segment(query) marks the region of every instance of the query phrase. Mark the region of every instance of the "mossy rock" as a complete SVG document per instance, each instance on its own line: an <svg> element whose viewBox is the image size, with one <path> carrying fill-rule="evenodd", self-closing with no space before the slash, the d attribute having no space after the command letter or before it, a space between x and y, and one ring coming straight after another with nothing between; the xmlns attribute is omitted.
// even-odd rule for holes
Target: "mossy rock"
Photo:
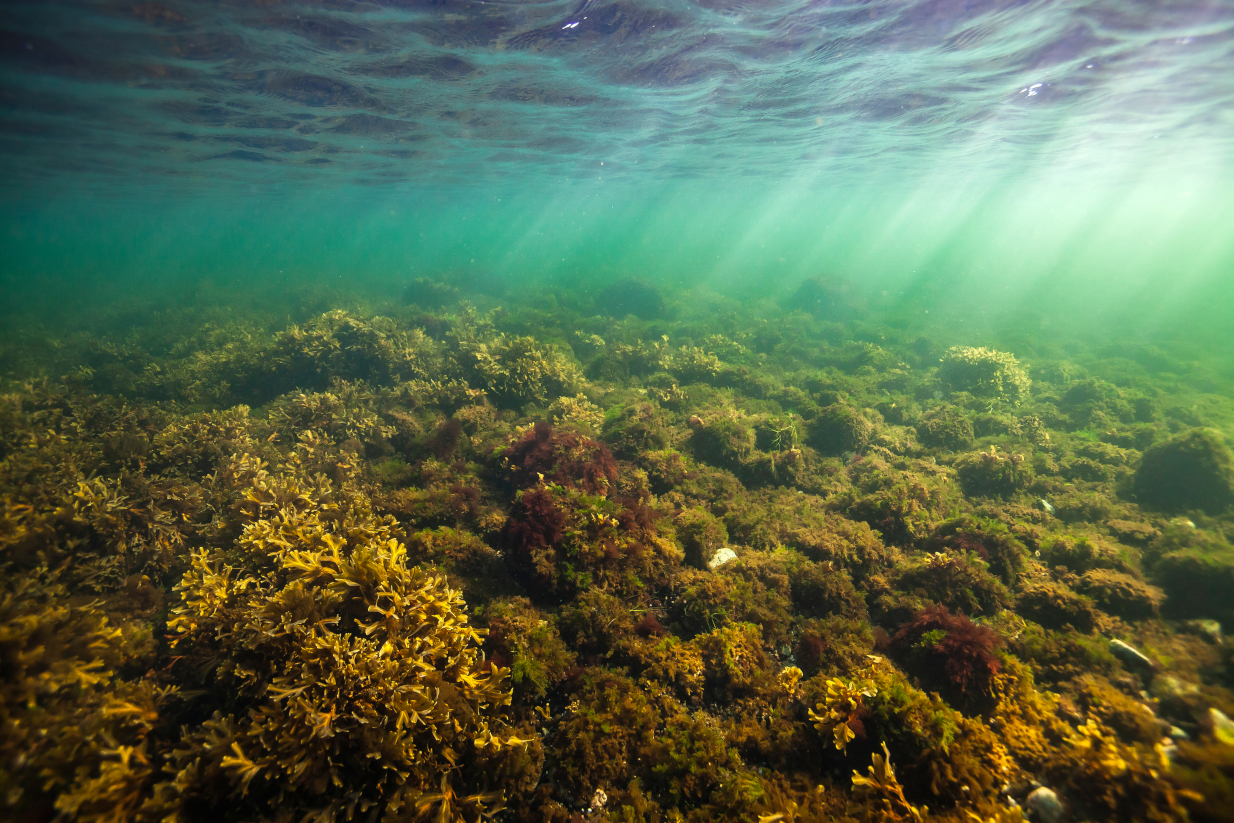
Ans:
<svg viewBox="0 0 1234 823"><path fill-rule="evenodd" d="M706 569L708 563L716 552L727 544L729 536L724 524L703 508L696 508L681 512L675 519L675 523L678 539L684 550L686 562L699 569Z"/></svg>
<svg viewBox="0 0 1234 823"><path fill-rule="evenodd" d="M1077 428L1089 427L1101 429L1113 426L1117 422L1130 423L1136 420L1136 406L1125 397L1124 392L1112 384L1095 378L1089 378L1072 384L1062 396L1060 404L1069 417L1073 426Z"/></svg>
<svg viewBox="0 0 1234 823"><path fill-rule="evenodd" d="M631 315L643 320L650 320L662 317L666 314L666 306L663 296L655 286L642 280L627 278L613 284L602 291L597 297L596 308L599 313L616 318L621 318Z"/></svg>
<svg viewBox="0 0 1234 823"><path fill-rule="evenodd" d="M862 311L864 303L858 291L856 284L848 280L823 276L806 278L785 304L786 308L793 310L803 310L824 321L843 322L850 319Z"/></svg>
<svg viewBox="0 0 1234 823"><path fill-rule="evenodd" d="M1060 629L1069 625L1080 632L1089 633L1094 629L1098 618L1098 612L1091 598L1076 593L1061 584L1043 582L1026 586L1017 599L1016 610L1022 615L1050 629Z"/></svg>
<svg viewBox="0 0 1234 823"><path fill-rule="evenodd" d="M1008 497L1026 488L1034 478L1033 468L1021 454L1000 454L992 447L988 451L966 454L957 460L955 466L959 480L966 494L972 496L985 496Z"/></svg>
<svg viewBox="0 0 1234 823"><path fill-rule="evenodd" d="M920 560L912 561L901 567L895 579L896 588L918 595L969 615L994 614L1011 604L1012 598L1005 585L988 571L988 567L976 554L965 555L934 553Z"/></svg>
<svg viewBox="0 0 1234 823"><path fill-rule="evenodd" d="M1162 735L1162 726L1146 705L1119 691L1104 676L1087 674L1074 680L1069 686L1070 695L1082 710L1089 716L1112 728L1125 742L1152 745L1158 742Z"/></svg>
<svg viewBox="0 0 1234 823"><path fill-rule="evenodd" d="M874 425L858 410L846 404L835 403L822 409L809 428L809 444L823 454L836 456L849 452L859 452L867 446L874 431Z"/></svg>
<svg viewBox="0 0 1234 823"><path fill-rule="evenodd" d="M1084 573L1076 587L1082 592L1095 600L1103 610L1128 620L1140 620L1155 616L1166 596L1159 588L1147 584L1130 575L1107 569L1093 569Z"/></svg>
<svg viewBox="0 0 1234 823"><path fill-rule="evenodd" d="M636 459L645 452L664 449L669 441L662 413L656 404L643 402L611 407L605 413L602 438L617 456L627 459Z"/></svg>
<svg viewBox="0 0 1234 823"><path fill-rule="evenodd" d="M1234 504L1234 458L1223 436L1212 429L1192 429L1146 450L1135 478L1134 487L1136 495L1143 504L1167 511L1184 511L1198 509L1211 514L1220 513Z"/></svg>
<svg viewBox="0 0 1234 823"><path fill-rule="evenodd" d="M975 434L972 423L962 410L954 406L946 405L924 414L915 427L920 441L927 446L944 448L953 450L962 448L972 443Z"/></svg>
<svg viewBox="0 0 1234 823"><path fill-rule="evenodd" d="M1029 662L1040 685L1055 685L1076 677L1092 673L1114 676L1122 666L1109 650L1107 641L1100 637L1091 637L1072 630L1052 631L1031 623L1014 642L1012 649L1018 657Z"/></svg>
<svg viewBox="0 0 1234 823"><path fill-rule="evenodd" d="M1083 574L1092 569L1110 569L1128 574L1134 567L1131 555L1124 547L1113 546L1101 540L1084 536L1075 538L1064 535L1043 541L1040 550L1042 559L1050 566L1066 566L1069 571L1078 574Z"/></svg>
<svg viewBox="0 0 1234 823"><path fill-rule="evenodd" d="M403 293L403 303L410 305L414 305L427 309L438 309L458 302L460 294L457 288L443 282L426 278L416 278L407 285Z"/></svg>
<svg viewBox="0 0 1234 823"><path fill-rule="evenodd" d="M1002 400L1014 404L1019 403L1027 397L1031 383L1025 371L1012 354L986 348L964 347L957 346L948 350L942 359L939 371L939 378L950 391L966 391L976 397Z"/></svg>
<svg viewBox="0 0 1234 823"><path fill-rule="evenodd" d="M697 458L703 461L719 467L732 469L740 465L741 461L752 452L755 441L755 432L742 422L736 419L722 417L695 428L690 442Z"/></svg>
<svg viewBox="0 0 1234 823"><path fill-rule="evenodd" d="M1164 554L1153 566L1153 576L1169 597L1165 609L1168 616L1182 618L1201 618L1216 619L1227 625L1234 625L1234 569L1234 547L1222 540L1198 537L1192 544Z"/></svg>

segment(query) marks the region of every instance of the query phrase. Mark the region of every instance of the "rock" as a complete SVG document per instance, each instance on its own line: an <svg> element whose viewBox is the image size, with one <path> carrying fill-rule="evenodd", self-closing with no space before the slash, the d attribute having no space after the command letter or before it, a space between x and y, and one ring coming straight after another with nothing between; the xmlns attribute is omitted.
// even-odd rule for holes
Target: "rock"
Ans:
<svg viewBox="0 0 1234 823"><path fill-rule="evenodd" d="M1029 794L1025 802L1031 813L1042 823L1059 823L1062 819L1064 811L1063 806L1055 792L1045 787L1039 787Z"/></svg>
<svg viewBox="0 0 1234 823"><path fill-rule="evenodd" d="M1181 680L1174 676L1166 675L1155 679L1152 686L1153 696L1161 700L1185 701L1201 692L1197 684Z"/></svg>
<svg viewBox="0 0 1234 823"><path fill-rule="evenodd" d="M732 548L724 547L715 552L711 559L708 562L708 567L713 570L717 569L722 566L731 561L737 559L737 554Z"/></svg>
<svg viewBox="0 0 1234 823"><path fill-rule="evenodd" d="M1223 641L1223 632L1221 623L1215 620L1207 619L1194 619L1184 621L1181 626L1183 630L1200 637L1213 644L1220 645Z"/></svg>
<svg viewBox="0 0 1234 823"><path fill-rule="evenodd" d="M1145 451L1134 481L1135 493L1143 504L1169 511L1185 511L1198 508L1210 514L1218 514L1234 502L1234 458L1222 434L1210 429L1192 429L1153 446Z"/></svg>
<svg viewBox="0 0 1234 823"><path fill-rule="evenodd" d="M808 312L821 320L835 322L845 322L862 313L865 301L860 297L860 291L856 283L846 279L826 277L811 277L804 280L797 289L788 299L785 306L794 310L800 310Z"/></svg>
<svg viewBox="0 0 1234 823"><path fill-rule="evenodd" d="M811 446L827 455L839 455L851 452L859 452L867 446L875 430L874 425L858 410L842 403L835 403L822 409L807 431L807 438Z"/></svg>
<svg viewBox="0 0 1234 823"><path fill-rule="evenodd" d="M1176 726L1171 726L1168 735L1171 739L1185 741L1190 740L1190 737L1186 731Z"/></svg>
<svg viewBox="0 0 1234 823"><path fill-rule="evenodd" d="M663 317L666 313L666 303L660 292L654 285L641 280L626 278L610 286L599 294L596 303L596 309L598 313L619 319L631 314L643 320L651 320Z"/></svg>
<svg viewBox="0 0 1234 823"><path fill-rule="evenodd" d="M1182 620L1215 620L1227 626L1234 624L1234 600L1228 594L1234 590L1234 548L1218 530L1207 531L1179 525L1171 525L1163 539L1174 549L1162 555L1152 566L1153 581L1165 590L1169 598L1163 607L1164 616Z"/></svg>
<svg viewBox="0 0 1234 823"><path fill-rule="evenodd" d="M1208 714L1208 722L1211 726L1214 737L1220 742L1227 745L1234 745L1234 721L1218 709L1214 708L1210 708Z"/></svg>
<svg viewBox="0 0 1234 823"><path fill-rule="evenodd" d="M1109 651L1129 666L1150 669L1155 668L1154 662L1130 645L1118 639L1113 639L1109 645Z"/></svg>

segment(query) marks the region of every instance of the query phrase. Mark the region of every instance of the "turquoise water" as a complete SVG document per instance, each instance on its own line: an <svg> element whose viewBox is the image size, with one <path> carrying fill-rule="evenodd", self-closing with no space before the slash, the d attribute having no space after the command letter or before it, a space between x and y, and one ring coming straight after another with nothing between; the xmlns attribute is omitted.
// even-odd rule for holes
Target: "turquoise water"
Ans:
<svg viewBox="0 0 1234 823"><path fill-rule="evenodd" d="M739 293L786 289L820 272L853 279L892 303L902 296L969 314L1026 308L1054 318L1103 316L1155 326L1227 318L1234 246L1234 6L1225 2L573 3L11 3L4 9L2 145L5 289L23 305L62 306L65 298L182 296L189 287L319 282L398 291L407 278L475 267L511 280L576 283L627 275Z"/></svg>

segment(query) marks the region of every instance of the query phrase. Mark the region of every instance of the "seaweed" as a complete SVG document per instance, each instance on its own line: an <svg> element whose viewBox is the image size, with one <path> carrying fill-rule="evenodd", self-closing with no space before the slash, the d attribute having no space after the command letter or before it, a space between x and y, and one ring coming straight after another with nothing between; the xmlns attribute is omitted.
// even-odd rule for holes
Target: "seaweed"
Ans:
<svg viewBox="0 0 1234 823"><path fill-rule="evenodd" d="M590 300L528 288L485 315L460 301L476 291L453 274L428 274L413 290L420 308L378 315L318 294L286 324L254 311L217 316L177 310L123 329L103 319L25 362L66 379L8 383L0 401L0 802L14 819L241 819L748 820L919 820L1014 821L1034 780L1047 784L1076 820L1227 819L1231 769L1220 714L1234 712L1233 659L1219 621L1230 622L1231 509L1192 490L1172 500L1154 493L1182 453L1203 452L1185 471L1221 481L1223 437L1198 428L1230 417L1224 398L1128 372L1116 357L1076 351L1085 369L1057 358L1074 340L1013 341L1033 362L1033 381L1009 353L965 345L959 328L922 334L867 315L848 326L797 312L689 299L660 285L667 309L654 321L589 314ZM1110 651L1113 636L1143 652L1157 668L1134 672ZM722 547L736 556L710 567Z"/></svg>
<svg viewBox="0 0 1234 823"><path fill-rule="evenodd" d="M607 446L573 432L555 432L551 423L540 421L526 431L512 444L500 452L501 460L516 487L522 488L545 482L577 488L590 494L607 495L618 481L617 466Z"/></svg>
<svg viewBox="0 0 1234 823"><path fill-rule="evenodd" d="M892 639L892 646L912 664L918 660L918 669L931 678L932 682L950 686L952 692L979 694L987 690L1002 666L995 652L1003 643L1001 638L989 628L975 623L962 614L951 614L946 605L925 608L910 621L899 627Z"/></svg>

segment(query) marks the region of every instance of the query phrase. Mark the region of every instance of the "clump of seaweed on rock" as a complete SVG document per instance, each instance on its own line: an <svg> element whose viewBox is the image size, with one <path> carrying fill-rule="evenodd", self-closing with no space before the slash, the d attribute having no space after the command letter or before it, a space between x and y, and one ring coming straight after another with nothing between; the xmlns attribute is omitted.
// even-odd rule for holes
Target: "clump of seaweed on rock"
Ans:
<svg viewBox="0 0 1234 823"><path fill-rule="evenodd" d="M995 652L1002 644L1001 638L991 629L977 624L962 614L952 614L945 605L926 607L911 620L900 627L892 639L892 644L906 659L911 669L915 664L935 683L948 689L950 693L979 694L988 690L993 678L1000 670L1001 664Z"/></svg>
<svg viewBox="0 0 1234 823"><path fill-rule="evenodd" d="M509 704L508 669L481 666L480 633L470 626L461 595L431 571L407 565L404 545L389 536L389 529L321 478L306 481L292 473L271 475L259 464L250 468L242 505L247 520L235 550L197 550L178 588L183 600L168 622L178 666L207 673L206 688L228 692L220 710L184 738L174 756L175 778L158 792L158 803L169 811L214 807L261 816L293 810L315 817L346 816L365 809L379 810L383 817L432 815L448 821L501 806L501 792L483 790L482 763L527 742L506 730L501 708Z"/></svg>

